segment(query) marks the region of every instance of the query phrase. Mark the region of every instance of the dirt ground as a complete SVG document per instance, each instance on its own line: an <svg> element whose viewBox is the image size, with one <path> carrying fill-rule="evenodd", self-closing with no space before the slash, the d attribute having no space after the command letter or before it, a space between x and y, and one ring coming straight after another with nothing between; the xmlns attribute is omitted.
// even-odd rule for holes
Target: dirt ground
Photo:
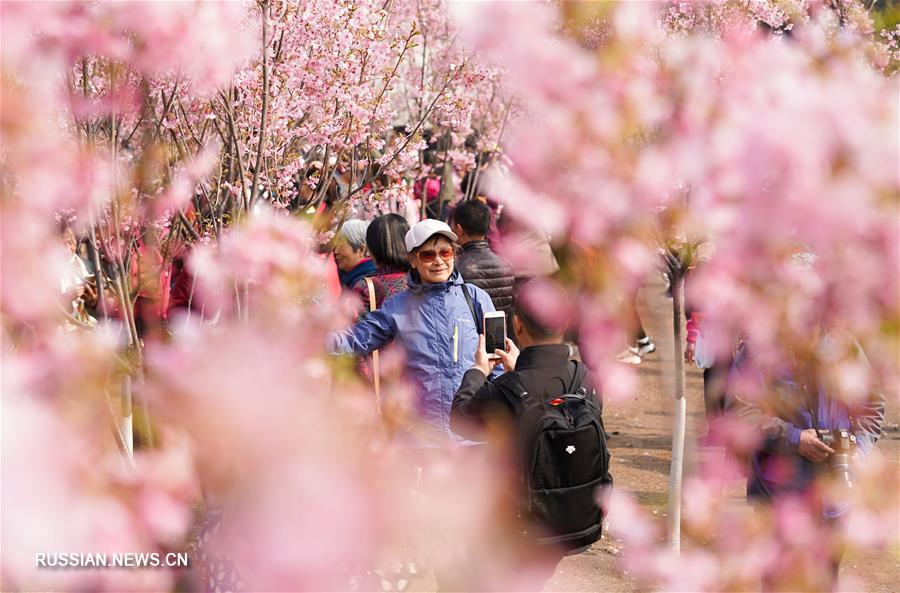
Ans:
<svg viewBox="0 0 900 593"><path fill-rule="evenodd" d="M666 297L662 284L645 287L640 294L639 308L645 328L657 343L657 350L646 357L639 367L640 389L633 400L625 404L605 406L604 424L611 435L612 470L616 488L634 493L642 506L660 516L661 526L666 513L673 409L673 360L672 301ZM564 559L546 586L545 591L581 591L632 592L645 590L615 567L621 545L605 536L585 553ZM900 591L900 550L871 552L845 557L841 569L841 581L851 576L853 581L864 583L866 592L886 593ZM689 474L697 459L696 439L705 432L701 374L696 368L688 367L687 386L687 406L688 422L684 472ZM897 398L889 395L884 437L877 446L891 463L900 464L900 436ZM733 493L737 499L743 498L743 483L734 483ZM900 498L900 485L891 483L892 487ZM900 530L900 524L888 527Z"/></svg>

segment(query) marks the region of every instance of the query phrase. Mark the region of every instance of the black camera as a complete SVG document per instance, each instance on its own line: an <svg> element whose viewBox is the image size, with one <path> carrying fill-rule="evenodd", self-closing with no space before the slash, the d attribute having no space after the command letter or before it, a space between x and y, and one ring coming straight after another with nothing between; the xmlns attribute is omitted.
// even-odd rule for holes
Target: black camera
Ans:
<svg viewBox="0 0 900 593"><path fill-rule="evenodd" d="M831 455L828 460L828 466L832 474L849 488L853 487L850 469L850 455L856 443L856 438L846 430L840 429L835 429L829 432L819 434L820 440L834 450L834 454Z"/></svg>

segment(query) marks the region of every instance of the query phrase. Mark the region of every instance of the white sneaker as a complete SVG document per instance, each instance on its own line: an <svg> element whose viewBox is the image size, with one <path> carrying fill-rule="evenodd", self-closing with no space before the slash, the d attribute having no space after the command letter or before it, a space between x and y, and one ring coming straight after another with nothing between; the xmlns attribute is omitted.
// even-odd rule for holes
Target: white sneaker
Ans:
<svg viewBox="0 0 900 593"><path fill-rule="evenodd" d="M616 360L623 363L635 365L639 365L642 361L637 348L629 346L616 356Z"/></svg>
<svg viewBox="0 0 900 593"><path fill-rule="evenodd" d="M638 355L642 357L647 354L654 352L656 350L656 346L651 338L647 337L645 341L637 340L635 347Z"/></svg>

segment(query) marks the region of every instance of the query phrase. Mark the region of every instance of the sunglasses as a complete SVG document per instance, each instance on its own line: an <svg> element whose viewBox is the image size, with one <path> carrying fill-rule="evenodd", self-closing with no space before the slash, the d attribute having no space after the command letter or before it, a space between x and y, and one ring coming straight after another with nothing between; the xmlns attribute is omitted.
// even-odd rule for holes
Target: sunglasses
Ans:
<svg viewBox="0 0 900 593"><path fill-rule="evenodd" d="M448 247L447 248L443 248L438 251L432 250L423 250L418 252L417 255L418 259L423 263L429 264L434 262L438 256L445 261L451 261L454 257L454 250Z"/></svg>

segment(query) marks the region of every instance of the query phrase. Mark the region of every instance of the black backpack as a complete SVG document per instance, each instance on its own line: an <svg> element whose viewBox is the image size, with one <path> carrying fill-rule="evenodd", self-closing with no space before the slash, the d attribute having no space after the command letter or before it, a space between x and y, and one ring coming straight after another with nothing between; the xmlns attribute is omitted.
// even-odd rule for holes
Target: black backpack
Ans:
<svg viewBox="0 0 900 593"><path fill-rule="evenodd" d="M583 384L587 370L581 362L570 361L571 381L565 393L553 396L548 400L530 393L523 383L521 376L512 370L493 381L512 403L516 412L517 444L522 457L522 494L520 516L535 528L526 530L525 535L541 544L553 545L569 550L586 547L600 539L603 514L598 504L598 490L612 487L612 478L609 472L609 454L599 406L587 393Z"/></svg>

